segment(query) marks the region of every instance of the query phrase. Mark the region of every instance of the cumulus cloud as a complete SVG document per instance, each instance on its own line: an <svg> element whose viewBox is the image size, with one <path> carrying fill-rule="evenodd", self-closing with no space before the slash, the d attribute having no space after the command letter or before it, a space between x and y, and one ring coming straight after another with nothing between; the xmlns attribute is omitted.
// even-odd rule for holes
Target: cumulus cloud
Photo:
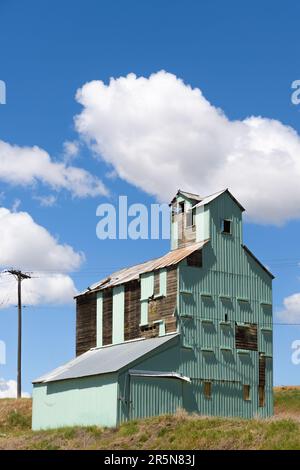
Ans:
<svg viewBox="0 0 300 470"><path fill-rule="evenodd" d="M69 165L65 162L54 161L46 151L36 146L32 147L21 147L16 145L12 145L4 141L0 141L0 181L13 185L32 186L39 182L48 186L57 191L63 189L67 190L75 197L93 197L107 194L107 190L101 180L82 168Z"/></svg>
<svg viewBox="0 0 300 470"><path fill-rule="evenodd" d="M189 86L172 74L161 71L147 78L134 75L112 79L107 86L101 80L87 83L77 91L76 99L84 108L75 118L76 129L98 155L113 167L121 178L164 201L170 200L178 188L206 195L228 187L246 207L250 219L256 222L279 224L300 217L300 138L296 131L278 121L257 116L251 116L243 120L233 121L227 118L223 111L212 105L203 95L200 89Z"/></svg>
<svg viewBox="0 0 300 470"><path fill-rule="evenodd" d="M48 273L36 271L32 275L32 279L23 281L22 286L22 300L23 304L28 305L53 304L57 305L70 303L77 292L73 280L69 275L61 273ZM2 301L0 305L0 309L9 307L17 304L17 296L16 283L15 279L11 276L0 274L0 298Z"/></svg>
<svg viewBox="0 0 300 470"><path fill-rule="evenodd" d="M33 278L23 282L23 301L29 305L35 305L43 303L53 303L57 304L70 302L76 293L76 289L72 279L67 273L78 269L84 260L84 255L75 251L70 245L62 244L43 227L35 222L28 212L14 212L2 207L0 211L0 264L1 268L17 267L25 271L33 271ZM16 296L15 279L3 273L0 277L0 302L2 308L17 304Z"/></svg>
<svg viewBox="0 0 300 470"><path fill-rule="evenodd" d="M300 293L295 293L285 298L283 302L284 307L277 315L279 319L283 322L289 323L291 324L296 323L300 324Z"/></svg>
<svg viewBox="0 0 300 470"><path fill-rule="evenodd" d="M0 244L1 248L0 255L0 265L9 266L16 264L22 269L31 270L73 271L78 268L83 260L83 254L75 252L73 248L66 244L61 244L43 227L35 222L29 213L25 212L13 212L8 209L2 207L0 210Z"/></svg>
<svg viewBox="0 0 300 470"><path fill-rule="evenodd" d="M7 381L2 378L0 378L0 399L5 398L16 398L17 396L17 382L14 380L7 380ZM27 393L22 391L22 397L24 398L28 398L31 396Z"/></svg>

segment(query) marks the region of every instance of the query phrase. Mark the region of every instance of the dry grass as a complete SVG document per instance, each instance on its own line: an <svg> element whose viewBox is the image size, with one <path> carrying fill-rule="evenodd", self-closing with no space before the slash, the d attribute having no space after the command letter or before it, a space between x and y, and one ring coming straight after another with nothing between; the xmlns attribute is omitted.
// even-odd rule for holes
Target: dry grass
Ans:
<svg viewBox="0 0 300 470"><path fill-rule="evenodd" d="M8 399L0 400L0 449L141 449L192 449L300 449L300 387L280 387L275 389L275 416L267 420L257 419L248 420L211 417L201 417L197 415L188 415L183 410L172 416L168 415L136 421L132 421L122 425L116 429L104 429L95 427L77 428L63 428L58 430L33 432L30 428L31 414L31 399L25 399L20 400Z"/></svg>

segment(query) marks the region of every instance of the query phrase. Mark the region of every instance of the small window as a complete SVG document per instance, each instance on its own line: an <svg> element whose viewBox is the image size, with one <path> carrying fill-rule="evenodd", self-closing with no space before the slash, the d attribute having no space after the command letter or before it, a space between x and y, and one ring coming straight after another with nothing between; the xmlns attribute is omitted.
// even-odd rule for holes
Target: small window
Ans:
<svg viewBox="0 0 300 470"><path fill-rule="evenodd" d="M235 328L235 344L237 349L242 349L253 350L257 351L258 347L257 325L255 324L249 324L247 325L236 325Z"/></svg>
<svg viewBox="0 0 300 470"><path fill-rule="evenodd" d="M205 381L204 384L204 394L205 398L211 399L209 398L211 398L212 390L212 383L209 381Z"/></svg>
<svg viewBox="0 0 300 470"><path fill-rule="evenodd" d="M178 213L184 213L185 207L185 203L183 202L179 202L178 207Z"/></svg>
<svg viewBox="0 0 300 470"><path fill-rule="evenodd" d="M225 317L225 322L228 322L228 315L226 312Z"/></svg>
<svg viewBox="0 0 300 470"><path fill-rule="evenodd" d="M249 401L250 399L250 385L243 385L243 398L245 401Z"/></svg>
<svg viewBox="0 0 300 470"><path fill-rule="evenodd" d="M195 221L196 209L194 208L187 211L186 216L186 226L188 227L193 226L195 225Z"/></svg>
<svg viewBox="0 0 300 470"><path fill-rule="evenodd" d="M198 267L202 267L203 260L202 259L202 250L197 250L195 251L187 257L187 265L189 266Z"/></svg>
<svg viewBox="0 0 300 470"><path fill-rule="evenodd" d="M263 385L259 385L258 389L259 399L259 407L264 407L265 405L265 387Z"/></svg>
<svg viewBox="0 0 300 470"><path fill-rule="evenodd" d="M225 219L222 220L221 229L222 233L230 234L232 233L231 230L231 220Z"/></svg>

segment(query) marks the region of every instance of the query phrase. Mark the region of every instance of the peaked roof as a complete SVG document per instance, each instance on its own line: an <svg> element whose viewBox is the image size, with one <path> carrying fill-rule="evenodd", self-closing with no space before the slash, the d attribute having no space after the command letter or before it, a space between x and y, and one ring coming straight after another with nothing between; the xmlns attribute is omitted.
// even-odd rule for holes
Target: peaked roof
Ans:
<svg viewBox="0 0 300 470"><path fill-rule="evenodd" d="M181 194L183 196L193 200L200 201L204 198L199 195L199 194L192 193L180 190L179 188L176 194L172 200L171 203L175 200L177 196Z"/></svg>
<svg viewBox="0 0 300 470"><path fill-rule="evenodd" d="M259 260L246 245L242 244L242 248L247 252L249 256L251 256L262 269L273 279L275 278L275 277Z"/></svg>
<svg viewBox="0 0 300 470"><path fill-rule="evenodd" d="M234 197L227 187L226 189L220 191L212 194L204 198L194 206L192 207L200 207L210 203L221 195L225 193L227 193L238 206L240 207L241 211L245 211L244 207L240 204L238 200Z"/></svg>
<svg viewBox="0 0 300 470"><path fill-rule="evenodd" d="M195 251L202 248L209 240L205 240L200 242L194 243L188 246L170 251L161 257L127 268L121 270L114 273L92 285L86 290L77 295L76 297L87 293L91 291L96 291L119 285L139 278L141 274L149 272L177 264Z"/></svg>
<svg viewBox="0 0 300 470"><path fill-rule="evenodd" d="M65 364L34 380L33 383L45 383L90 376L98 375L116 372L139 359L158 348L171 341L180 335L176 334L169 335L148 339L136 340L119 344L92 349L79 356Z"/></svg>

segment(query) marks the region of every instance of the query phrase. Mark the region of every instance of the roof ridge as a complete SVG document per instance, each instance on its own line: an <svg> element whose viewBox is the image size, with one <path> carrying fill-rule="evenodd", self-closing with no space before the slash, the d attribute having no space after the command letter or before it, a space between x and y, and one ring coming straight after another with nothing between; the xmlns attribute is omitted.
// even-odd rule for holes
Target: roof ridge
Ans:
<svg viewBox="0 0 300 470"><path fill-rule="evenodd" d="M190 245L172 250L159 257L152 259L146 261L114 272L97 282L93 284L86 290L76 295L75 298L85 294L88 292L94 292L101 289L101 286L105 284L105 288L111 287L129 282L129 281L138 279L141 274L153 271L177 264L183 259L185 258L194 251L203 247L208 241L208 239L203 241L194 243ZM108 282L107 281L108 278L112 278Z"/></svg>

